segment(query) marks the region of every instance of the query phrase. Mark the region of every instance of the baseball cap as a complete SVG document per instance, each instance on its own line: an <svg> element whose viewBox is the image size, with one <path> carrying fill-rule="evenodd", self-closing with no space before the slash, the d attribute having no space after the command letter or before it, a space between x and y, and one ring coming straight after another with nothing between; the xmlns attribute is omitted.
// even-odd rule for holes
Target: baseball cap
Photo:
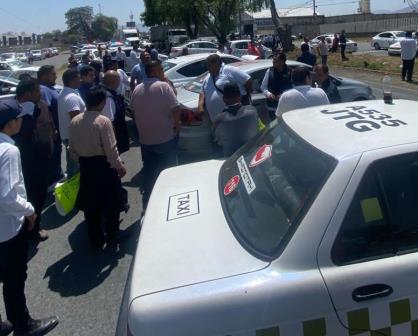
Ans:
<svg viewBox="0 0 418 336"><path fill-rule="evenodd" d="M5 100L0 100L0 124L4 125L5 124L11 120L21 117L21 108L20 106L15 99L9 99Z"/></svg>

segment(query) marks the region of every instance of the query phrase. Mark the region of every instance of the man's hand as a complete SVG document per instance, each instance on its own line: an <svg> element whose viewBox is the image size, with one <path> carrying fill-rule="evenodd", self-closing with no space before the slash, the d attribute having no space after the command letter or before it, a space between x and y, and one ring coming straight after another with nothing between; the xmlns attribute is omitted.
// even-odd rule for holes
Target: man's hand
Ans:
<svg viewBox="0 0 418 336"><path fill-rule="evenodd" d="M268 94L267 92L267 99L272 100L276 100L276 96L273 94L269 92Z"/></svg>
<svg viewBox="0 0 418 336"><path fill-rule="evenodd" d="M25 217L25 218L27 222L27 229L28 231L32 231L34 229L35 223L37 216L35 212L32 215L28 216Z"/></svg>
<svg viewBox="0 0 418 336"><path fill-rule="evenodd" d="M126 168L122 165L121 167L117 169L117 174L118 172L119 177L121 177L121 178L125 176L127 171L126 172Z"/></svg>

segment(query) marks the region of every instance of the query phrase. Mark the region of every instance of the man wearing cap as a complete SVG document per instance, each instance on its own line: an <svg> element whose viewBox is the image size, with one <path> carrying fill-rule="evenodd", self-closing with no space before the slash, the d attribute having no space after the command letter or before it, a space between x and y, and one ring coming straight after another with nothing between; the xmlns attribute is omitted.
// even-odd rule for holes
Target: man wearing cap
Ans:
<svg viewBox="0 0 418 336"><path fill-rule="evenodd" d="M27 231L32 230L35 224L36 216L33 206L27 200L20 159L20 153L11 137L19 132L21 125L20 109L15 100L5 100L0 103L0 224L0 281L3 285L4 304L8 321L0 322L0 331L2 335L8 335L13 330L15 336L32 335L44 335L55 327L58 323L58 317L53 317L36 320L32 319L28 312L24 290L27 276L27 260L28 246Z"/></svg>

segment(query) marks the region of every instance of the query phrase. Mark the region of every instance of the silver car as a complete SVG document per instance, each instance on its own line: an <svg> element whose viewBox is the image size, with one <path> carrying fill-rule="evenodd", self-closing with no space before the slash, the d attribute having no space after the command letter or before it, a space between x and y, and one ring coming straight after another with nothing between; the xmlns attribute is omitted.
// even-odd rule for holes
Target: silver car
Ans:
<svg viewBox="0 0 418 336"><path fill-rule="evenodd" d="M395 100L393 104L385 104L384 100L324 106L288 112L226 161L213 160L164 170L156 183L143 219L141 232L128 279L116 336L346 336L350 335L409 336L417 335L418 303L418 186L418 165L417 102Z"/></svg>
<svg viewBox="0 0 418 336"><path fill-rule="evenodd" d="M190 154L202 155L205 153L210 153L213 149L211 142L211 131L209 119L204 117L199 124L197 121L190 124L183 123L180 133L180 152ZM267 121L268 110L265 96L261 91L260 87L266 72L272 65L271 60L263 60L259 61L235 63L232 66L236 66L251 76L253 85L252 101L263 121ZM332 81L335 83L342 99L342 101L347 102L370 100L375 98L370 87L364 83L350 79L334 76L330 76ZM204 74L195 80L177 90L179 102L186 108L196 112L198 108L198 100L202 87L203 82L208 75ZM310 66L299 62L288 60L287 65L291 68L299 66L303 66L311 68Z"/></svg>
<svg viewBox="0 0 418 336"><path fill-rule="evenodd" d="M217 44L207 41L191 41L187 43L179 46L172 47L169 56L172 57L176 57L184 55L196 54L203 53L213 53L217 52L217 48L218 48Z"/></svg>
<svg viewBox="0 0 418 336"><path fill-rule="evenodd" d="M166 77L174 83L175 87L178 87L189 82L199 76L207 72L208 71L206 59L212 53L205 53L201 54L197 54L172 58L166 60L162 63ZM221 54L220 56L222 60L225 64L228 64L242 61L242 59L236 56L227 54Z"/></svg>
<svg viewBox="0 0 418 336"><path fill-rule="evenodd" d="M371 42L371 46L376 50L385 49L389 49L390 46L406 38L406 32L402 31L387 31L378 34L373 37Z"/></svg>

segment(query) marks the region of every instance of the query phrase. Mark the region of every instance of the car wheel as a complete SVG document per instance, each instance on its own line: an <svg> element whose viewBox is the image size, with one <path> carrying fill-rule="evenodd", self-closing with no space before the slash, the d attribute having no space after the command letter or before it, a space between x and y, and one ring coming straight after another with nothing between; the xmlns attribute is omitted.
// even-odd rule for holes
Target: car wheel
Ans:
<svg viewBox="0 0 418 336"><path fill-rule="evenodd" d="M373 44L375 45L374 46L375 50L380 50L380 46L377 42Z"/></svg>

